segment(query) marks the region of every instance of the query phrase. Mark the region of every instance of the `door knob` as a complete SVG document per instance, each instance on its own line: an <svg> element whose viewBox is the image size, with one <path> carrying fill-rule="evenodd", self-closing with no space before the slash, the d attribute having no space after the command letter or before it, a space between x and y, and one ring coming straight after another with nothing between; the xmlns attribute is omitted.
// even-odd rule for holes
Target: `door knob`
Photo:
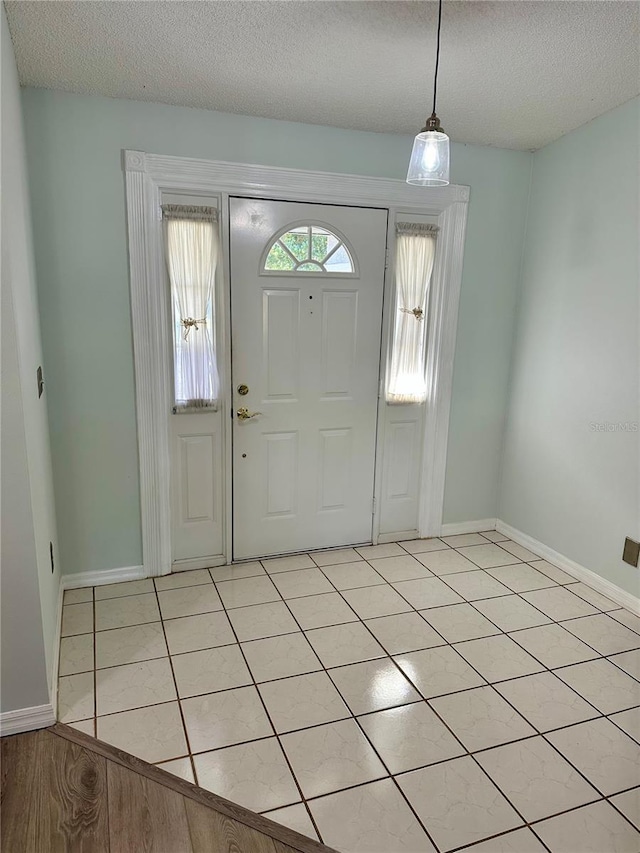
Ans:
<svg viewBox="0 0 640 853"><path fill-rule="evenodd" d="M262 414L261 412L256 412L250 413L247 407L242 407L237 409L237 412L236 412L238 420L242 421L254 418Z"/></svg>

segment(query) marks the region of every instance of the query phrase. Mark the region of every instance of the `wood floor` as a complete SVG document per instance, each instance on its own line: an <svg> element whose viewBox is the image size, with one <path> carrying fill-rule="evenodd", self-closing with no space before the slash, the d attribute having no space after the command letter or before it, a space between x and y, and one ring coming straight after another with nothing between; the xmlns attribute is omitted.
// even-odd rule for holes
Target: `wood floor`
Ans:
<svg viewBox="0 0 640 853"><path fill-rule="evenodd" d="M2 773L0 847L2 853L121 853L302 853L331 853L329 848L118 750L66 726L58 724L51 728L4 738L1 742Z"/></svg>

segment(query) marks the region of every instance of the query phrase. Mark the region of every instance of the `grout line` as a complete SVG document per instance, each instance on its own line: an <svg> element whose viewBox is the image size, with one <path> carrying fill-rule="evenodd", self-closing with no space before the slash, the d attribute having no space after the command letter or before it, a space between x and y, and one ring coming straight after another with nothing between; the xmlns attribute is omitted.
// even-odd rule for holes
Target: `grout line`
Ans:
<svg viewBox="0 0 640 853"><path fill-rule="evenodd" d="M586 721L581 720L575 723L568 724L546 732L542 732L535 726L522 714L496 689L495 685L520 679L543 673L527 673L523 675L512 677L498 681L489 682L479 671L462 656L461 659L482 678L483 684L477 687L471 687L461 691L454 691L454 693L442 694L438 697L433 697L425 698L419 690L418 692L421 697L417 702L404 703L392 707L396 708L407 707L413 704L425 703L452 735L456 741L460 744L464 752L463 756L457 756L428 764L422 767L400 772L401 773L391 774L386 764L382 759L363 727L359 722L360 718L373 715L385 710L392 710L387 708L365 712L356 716L350 709L341 692L331 677L331 671L335 669L341 669L346 667L379 660L384 661L391 661L402 675L404 679L408 677L404 674L399 666L395 658L400 657L404 655L411 654L415 651L421 651L428 650L432 648L440 648L448 646L458 653L456 647L457 646L465 643L474 642L474 639L489 639L486 637L476 638L463 641L450 642L442 637L442 643L435 646L428 646L424 649L419 649L409 652L397 653L395 656L389 653L384 643L379 640L374 633L368 622L373 622L377 619L387 618L394 615L401 616L407 612L412 613L417 613L425 622L437 635L442 636L429 622L425 612L428 614L429 610L435 610L441 607L452 606L456 605L441 605L437 608L421 608L424 612L420 612L417 607L413 606L401 593L396 590L392 583L386 580L366 559L362 559L363 564L368 566L382 578L380 584L374 584L368 587L355 587L350 590L339 590L327 575L324 569L333 569L345 564L333 564L325 566L316 566L327 580L333 589L333 592L326 591L321 593L317 593L310 596L299 596L294 599L284 599L282 595L271 579L272 584L280 596L278 600L271 602L263 602L251 605L242 605L237 608L228 608L222 601L222 610L212 611L224 613L230 624L236 642L240 648L244 660L249 672L252 682L250 686L253 686L257 691L270 724L275 735L279 743L287 764L300 794L302 803L306 808L314 828L318 831L315 821L309 807L308 800L314 800L320 797L328 796L335 793L339 793L339 791L331 791L326 794L318 795L317 797L305 798L300 785L294 772L290 762L280 740L282 736L295 732L304 731L307 729L316 728L347 720L353 720L357 725L359 730L364 736L374 753L379 759L389 775L390 776L381 778L391 778L404 799L429 838L431 837L397 783L396 776L401 776L407 773L417 770L424 769L462 757L471 757L474 762L489 779L505 798L509 802L509 798L504 795L500 788L474 757L478 754L494 749L498 749L508 744L499 744L470 752L464 745L455 733L449 726L440 716L430 703L434 699L449 695L454 695L458 693L467 692L476 689L489 687L515 710L519 717L523 717L534 730L534 734L508 741L508 743L515 743L526 740L533 739L537 737L541 737L560 755L561 759L565 761L578 772L593 789L597 791L595 784L585 777L580 770L573 765L552 743L550 743L545 735L551 734L552 732L559 731L599 719L609 719L614 715L621 712L614 711L607 715L600 711L585 699L594 709L596 716ZM243 644L263 639L272 639L268 638L258 637L251 640L247 640L240 642L235 628L230 619L229 611L239 610L245 607L258 606L263 603L268 604L283 603L291 615L299 630L309 643L309 638L308 634L316 630L320 630L325 627L336 627L343 624L354 624L359 623L364 625L370 635L372 636L376 643L380 645L386 655L379 658L374 658L367 661L357 661L343 664L333 667L327 667L319 660L321 668L310 673L303 673L295 674L276 679L271 679L266 682L259 682L266 684L288 679L316 673L323 672L328 675L338 694L347 707L349 716L340 720L335 720L325 723L321 723L310 726L305 726L300 729L296 729L289 732L278 733L276 730L266 705L263 699L252 671L248 664L243 648ZM392 589L406 601L410 609L400 614L387 614L380 616L371 616L364 618L355 613L355 618L352 622L344 623L336 623L335 625L323 626L319 626L318 628L302 629L300 623L291 609L289 602L304 598L313 597L319 595L337 593L344 602L352 609L352 607L343 593L359 589L372 589L384 584ZM96 690L97 668L96 635L95 613L96 605L95 595L92 596L94 622L93 627L94 649L94 730L97 730L97 720L95 715L97 714L97 688ZM183 728L185 736L194 778L197 780L197 776L195 770L193 755L189 741L181 705L181 699L178 695L177 684L173 667L173 663L170 659L170 664L176 692L178 705L180 711ZM514 640L519 648L521 648L535 660L537 661L536 657L513 638L510 634L538 627L544 627L544 625L538 626L527 626L524 628L513 629L510 633L496 626L497 634L490 636L504 636ZM576 617L575 619L585 618L589 615L609 615L609 611L602 611L579 596L575 596L581 601L594 608L594 613ZM515 595L521 598L528 604L538 610L540 610L530 603L519 593L507 588L504 596L490 596L489 601L494 598L505 597L511 595ZM456 590L443 579L447 576L438 576L427 567L421 564L429 574L423 579L429 579L432 577L436 577L443 581L449 588L453 589L458 594ZM474 601L466 601L462 595L463 601L458 603L467 603L478 613L485 619L490 622L492 621L476 607ZM174 655L169 654L164 622L170 620L165 620L160 611L160 619L167 648L168 656L171 659ZM368 780L353 786L348 786L340 790L342 791L367 785L376 780ZM596 660L607 660L611 659L596 649L593 650L597 656ZM557 625L564 627L562 623L544 614L543 615L551 621L544 624ZM540 661L538 661L542 668L542 672L548 672L555 674L554 669L545 665ZM241 744L228 744L224 746L217 747L213 750L205 750L202 752L209 752L216 751ZM551 589L554 587L563 587L567 584L561 584L551 578L550 579L552 586L543 589ZM577 666L590 661L584 661L555 668L556 669L563 669ZM481 569L478 567L466 571L475 571L477 570L484 571L495 581L500 583L499 579L495 578L485 569ZM489 838L496 838L508 834L518 828L514 828L497 834ZM274 735L270 735L262 738L255 738L248 741L242 743L249 743L261 740L267 740ZM593 648L580 638L568 631L569 634L577 640L584 643L588 648ZM581 808L587 804L581 804L581 805L557 814L563 814ZM629 738L630 736L625 731L612 720L616 728ZM619 667L612 661L621 672L637 681L634 677ZM535 824L554 816L555 815L549 815L531 823ZM296 634L299 632L285 632L274 636L284 636ZM188 618L192 616L206 615L208 614L188 614L183 617L172 617L175 618ZM221 691L213 691L216 693L226 692L227 690L238 689L238 686L227 688ZM464 845L460 848L455 848L462 850L479 842L477 840L468 845ZM234 644L221 644L223 645L211 647L212 648L225 648ZM154 583L154 590L156 595L156 599L159 606L159 595ZM618 652L612 652L611 656L622 654L628 650L622 650ZM219 583L226 583L229 581L213 581L215 589ZM582 695L569 685L565 685L569 690L573 690L578 695ZM113 601L124 596L120 596L112 599L100 599L106 601ZM164 759L160 764L178 759ZM175 589L186 589L194 586L193 584L188 587L178 587ZM309 570L303 568L289 571L302 571ZM191 652L182 652L174 656L178 656L182 654L188 654ZM412 557L416 560L416 555L407 552ZM391 558L374 558L371 559L382 560ZM290 572L279 572L273 574L284 574ZM193 652L203 651L206 649L197 649ZM275 808L285 808L288 806L284 805ZM565 622L574 620L573 616L570 620L562 620ZM520 814L516 808L510 803L516 812ZM633 825L625 815L623 815L627 821ZM529 562L536 562L539 558L534 559ZM312 645L313 653L318 655ZM524 821L526 826L531 826L528 822ZM475 546L460 546L464 548L473 547ZM528 565L526 562L520 561L521 564ZM486 599L476 599L476 601L488 600ZM458 550L454 548L451 548L447 545L450 550ZM394 583L401 583L401 581L394 581ZM124 627L135 627L133 626L121 626ZM317 836L321 837L319 831ZM502 567L491 567L494 568L504 568ZM270 575L267 571L267 576L270 577ZM132 663L139 663L138 660ZM200 695L210 695L208 694L197 694ZM420 559L416 561L420 564ZM450 574L460 574L458 572ZM603 794L603 799L607 798ZM151 623L141 623L144 624L153 624ZM116 629L106 629L109 630L118 630ZM196 698L194 697L184 697L187 698ZM518 564L509 564L513 566ZM145 706L149 708L154 706ZM122 712L113 712L117 714ZM619 794L624 792L615 792ZM166 704L164 703L155 703L158 704ZM498 545L498 543L490 543ZM526 590L522 592L530 592ZM640 644L640 636L639 638L639 646ZM121 666L127 664L119 664ZM246 685L238 685L241 687ZM630 709L622 709L623 711ZM420 578L415 579L420 581ZM110 715L102 715L105 716L112 716ZM273 812L273 809L268 810ZM410 679L407 680L411 683ZM484 840L490 840L486 838Z"/></svg>

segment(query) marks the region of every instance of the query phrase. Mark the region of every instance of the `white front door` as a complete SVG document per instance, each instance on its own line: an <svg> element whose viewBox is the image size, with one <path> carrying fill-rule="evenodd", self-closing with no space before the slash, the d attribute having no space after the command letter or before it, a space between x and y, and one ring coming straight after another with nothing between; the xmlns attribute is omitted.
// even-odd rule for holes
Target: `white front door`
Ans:
<svg viewBox="0 0 640 853"><path fill-rule="evenodd" d="M230 241L232 309L233 431L233 526L235 559L371 541L380 348L387 221L387 210L234 198L230 200ZM237 416L242 408L250 418Z"/></svg>

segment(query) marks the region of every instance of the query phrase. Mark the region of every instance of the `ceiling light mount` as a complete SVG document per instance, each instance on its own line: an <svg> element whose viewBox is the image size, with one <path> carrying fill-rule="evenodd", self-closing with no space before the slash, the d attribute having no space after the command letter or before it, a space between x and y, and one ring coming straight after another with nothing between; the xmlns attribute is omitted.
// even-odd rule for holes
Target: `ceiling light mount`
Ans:
<svg viewBox="0 0 640 853"><path fill-rule="evenodd" d="M437 84L440 50L440 38L442 15L442 0L439 0L436 56L434 78L433 101L433 110L424 127L415 138L407 175L407 183L420 186L444 186L449 184L449 139L443 130L436 112L437 90Z"/></svg>

